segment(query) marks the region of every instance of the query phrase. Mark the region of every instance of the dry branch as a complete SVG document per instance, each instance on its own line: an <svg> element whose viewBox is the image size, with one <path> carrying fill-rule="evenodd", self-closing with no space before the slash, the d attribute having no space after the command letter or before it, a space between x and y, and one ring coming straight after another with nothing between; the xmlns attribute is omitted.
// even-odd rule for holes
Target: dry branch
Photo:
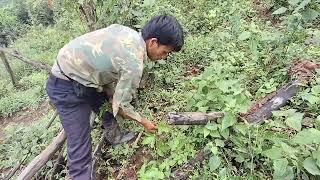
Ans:
<svg viewBox="0 0 320 180"><path fill-rule="evenodd" d="M203 112L170 112L172 113L168 113L167 118L169 124L174 125L204 125L208 123L209 121L216 120L219 118L223 117L224 114L221 112L201 113Z"/></svg>
<svg viewBox="0 0 320 180"><path fill-rule="evenodd" d="M55 110L55 111L49 122L46 127L47 130L49 127L50 127L57 116L58 114L57 110Z"/></svg>
<svg viewBox="0 0 320 180"><path fill-rule="evenodd" d="M38 69L44 70L48 72L48 74L51 70L51 67L48 65L44 63L39 62L32 60L29 59L22 56L18 51L14 50L13 51L6 48L0 48L0 52L3 52L8 54L22 61L23 62L28 64Z"/></svg>

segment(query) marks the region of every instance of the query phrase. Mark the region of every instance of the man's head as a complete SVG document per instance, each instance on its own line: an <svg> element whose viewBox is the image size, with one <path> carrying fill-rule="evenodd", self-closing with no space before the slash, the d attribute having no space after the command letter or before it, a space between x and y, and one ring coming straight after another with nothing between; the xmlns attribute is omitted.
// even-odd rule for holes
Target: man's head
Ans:
<svg viewBox="0 0 320 180"><path fill-rule="evenodd" d="M176 52L180 51L184 43L184 39L183 30L181 26L178 21L174 17L167 15L161 15L152 18L142 29L142 36L146 43L146 47L148 56L151 60L157 60L166 58L170 53L174 51Z"/></svg>

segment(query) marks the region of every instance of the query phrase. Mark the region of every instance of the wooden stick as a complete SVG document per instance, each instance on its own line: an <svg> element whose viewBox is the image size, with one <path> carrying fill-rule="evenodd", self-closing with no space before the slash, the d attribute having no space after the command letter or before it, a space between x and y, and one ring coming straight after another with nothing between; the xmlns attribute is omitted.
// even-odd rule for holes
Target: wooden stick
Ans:
<svg viewBox="0 0 320 180"><path fill-rule="evenodd" d="M55 111L49 122L46 127L47 130L49 127L50 127L57 116L58 114L57 110L55 110Z"/></svg>
<svg viewBox="0 0 320 180"><path fill-rule="evenodd" d="M4 52L22 61L23 62L28 64L38 69L41 69L47 71L49 73L51 71L51 67L48 65L44 63L38 62L33 60L29 60L29 59L22 56L18 51L14 50L14 52L11 52L9 49L5 48L0 48L0 51Z"/></svg>
<svg viewBox="0 0 320 180"><path fill-rule="evenodd" d="M7 59L3 51L2 52L0 48L0 56L2 60L3 64L4 62L5 67L9 74L13 85L15 87L17 87L17 82L13 72Z"/></svg>
<svg viewBox="0 0 320 180"><path fill-rule="evenodd" d="M204 125L208 123L209 121L216 120L219 118L223 117L224 114L221 112L201 113L203 112L169 112L167 116L168 124L175 125Z"/></svg>
<svg viewBox="0 0 320 180"><path fill-rule="evenodd" d="M24 162L27 158L29 154L27 154L23 160L12 170L10 171L8 175L3 179L5 180L9 180L13 177L16 172Z"/></svg>

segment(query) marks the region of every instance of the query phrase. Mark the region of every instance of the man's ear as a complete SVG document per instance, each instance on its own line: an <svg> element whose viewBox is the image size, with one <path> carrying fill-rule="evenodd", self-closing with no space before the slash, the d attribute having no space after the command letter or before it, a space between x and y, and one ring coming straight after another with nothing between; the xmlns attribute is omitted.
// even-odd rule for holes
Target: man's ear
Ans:
<svg viewBox="0 0 320 180"><path fill-rule="evenodd" d="M150 46L154 47L158 47L159 46L158 39L156 38L151 38L149 42L150 42Z"/></svg>

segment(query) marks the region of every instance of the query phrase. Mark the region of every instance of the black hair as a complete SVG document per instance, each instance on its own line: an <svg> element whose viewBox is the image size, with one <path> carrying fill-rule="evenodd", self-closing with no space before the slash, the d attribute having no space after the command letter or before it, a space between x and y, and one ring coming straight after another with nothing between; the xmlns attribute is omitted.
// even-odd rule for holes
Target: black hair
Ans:
<svg viewBox="0 0 320 180"><path fill-rule="evenodd" d="M163 45L169 45L173 47L176 52L181 50L182 47L184 43L184 36L182 27L179 23L175 17L168 15L160 15L154 17L143 27L142 32L142 36L144 40L147 40L151 38L157 38L160 44Z"/></svg>

